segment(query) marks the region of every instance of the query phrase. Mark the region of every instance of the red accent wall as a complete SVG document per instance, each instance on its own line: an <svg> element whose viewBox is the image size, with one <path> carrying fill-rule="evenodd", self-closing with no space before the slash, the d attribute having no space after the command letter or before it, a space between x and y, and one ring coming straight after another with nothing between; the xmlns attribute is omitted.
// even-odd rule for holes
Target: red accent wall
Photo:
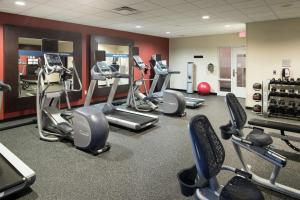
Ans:
<svg viewBox="0 0 300 200"><path fill-rule="evenodd" d="M146 64L149 64L150 56L155 53L159 53L168 60L169 56L169 38L164 38L146 35L108 29L76 24L44 19L0 12L0 79L3 80L4 76L4 64L3 51L5 47L3 45L3 25L7 24L40 28L68 31L76 32L80 32L82 35L82 72L83 94L84 97L84 91L88 89L89 84L87 80L89 71L88 60L90 57L88 53L89 51L89 35L96 34L106 36L116 37L123 38L127 38L135 41L135 46L138 46L140 50L140 55ZM34 113L34 110L28 110L12 113L5 113L5 111L0 111L0 119L19 116ZM72 102L72 105L80 105L84 103L84 98L76 102ZM135 77L137 74L135 71ZM124 94L125 96L128 94Z"/></svg>

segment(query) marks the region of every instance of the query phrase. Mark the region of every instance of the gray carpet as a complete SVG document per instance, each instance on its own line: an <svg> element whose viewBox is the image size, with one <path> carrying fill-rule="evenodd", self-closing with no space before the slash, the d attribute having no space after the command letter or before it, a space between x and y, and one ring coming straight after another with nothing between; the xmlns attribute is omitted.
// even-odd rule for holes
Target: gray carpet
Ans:
<svg viewBox="0 0 300 200"><path fill-rule="evenodd" d="M98 156L94 156L73 148L69 143L56 142L52 143L39 140L35 125L30 125L0 132L0 141L35 170L37 177L35 184L28 190L19 195L15 195L10 199L77 200L121 200L177 200L186 199L180 194L176 176L178 171L193 164L193 160L190 142L187 130L187 125L190 118L197 114L203 114L207 115L219 136L219 126L229 122L228 114L222 97L211 96L205 97L206 105L199 109L193 110L187 110L187 116L183 118L170 117L161 115L159 123L154 127L140 133L135 133L111 126L109 141L112 145L111 151ZM279 181L290 186L300 189L300 182L299 166L300 156L292 151L282 142L276 139L274 145L279 149L284 149L283 153L291 159L279 177ZM260 159L247 153L246 157L253 165L254 171L261 175L268 176L271 166L263 164ZM231 142L222 140L226 150L226 157L225 164L237 167L241 166L233 150ZM286 197L263 189L266 199L291 199ZM222 184L232 175L227 172L222 172L219 178ZM249 110L249 118L254 116Z"/></svg>

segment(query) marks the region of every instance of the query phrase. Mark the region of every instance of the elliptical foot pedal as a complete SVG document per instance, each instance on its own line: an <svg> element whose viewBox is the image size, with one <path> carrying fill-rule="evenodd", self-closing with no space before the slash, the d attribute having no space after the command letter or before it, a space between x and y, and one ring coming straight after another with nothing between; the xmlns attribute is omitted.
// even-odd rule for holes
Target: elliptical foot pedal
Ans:
<svg viewBox="0 0 300 200"><path fill-rule="evenodd" d="M109 143L107 143L103 148L96 151L94 153L95 156L106 152L110 150L111 148L111 144Z"/></svg>

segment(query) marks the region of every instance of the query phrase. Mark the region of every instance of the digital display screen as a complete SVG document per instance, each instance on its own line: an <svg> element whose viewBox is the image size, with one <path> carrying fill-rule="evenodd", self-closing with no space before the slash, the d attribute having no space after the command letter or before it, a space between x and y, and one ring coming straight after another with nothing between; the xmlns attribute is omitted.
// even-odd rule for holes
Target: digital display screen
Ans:
<svg viewBox="0 0 300 200"><path fill-rule="evenodd" d="M98 62L105 61L106 59L106 52L104 51L96 50L95 53L95 61Z"/></svg>
<svg viewBox="0 0 300 200"><path fill-rule="evenodd" d="M156 61L161 61L162 59L160 54L156 54L155 57L156 57Z"/></svg>
<svg viewBox="0 0 300 200"><path fill-rule="evenodd" d="M46 57L47 61L50 66L54 66L57 65L61 66L62 64L61 60L59 55L55 54L47 54Z"/></svg>

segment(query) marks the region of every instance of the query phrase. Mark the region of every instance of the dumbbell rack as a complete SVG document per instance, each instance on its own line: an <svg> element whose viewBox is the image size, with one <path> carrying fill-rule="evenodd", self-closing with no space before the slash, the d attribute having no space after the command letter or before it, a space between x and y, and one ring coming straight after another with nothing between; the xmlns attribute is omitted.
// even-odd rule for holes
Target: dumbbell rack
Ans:
<svg viewBox="0 0 300 200"><path fill-rule="evenodd" d="M300 85L298 82L280 81L273 79L263 82L262 98L263 104L262 112L263 116L277 117L298 120L300 120Z"/></svg>

